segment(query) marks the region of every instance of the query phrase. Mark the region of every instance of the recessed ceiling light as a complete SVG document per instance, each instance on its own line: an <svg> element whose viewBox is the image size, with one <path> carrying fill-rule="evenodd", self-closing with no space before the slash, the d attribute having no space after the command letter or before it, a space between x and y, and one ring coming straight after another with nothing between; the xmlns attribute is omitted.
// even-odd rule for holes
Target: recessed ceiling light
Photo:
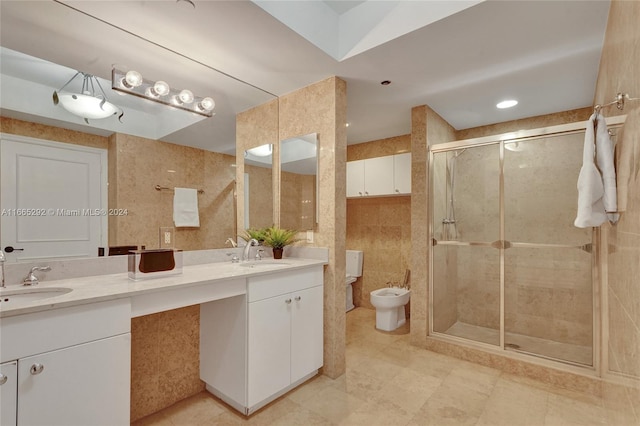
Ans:
<svg viewBox="0 0 640 426"><path fill-rule="evenodd" d="M390 85L391 83L391 81L389 80L385 80L383 81L379 84L386 86L386 85Z"/></svg>
<svg viewBox="0 0 640 426"><path fill-rule="evenodd" d="M350 127L350 123L348 121L345 125L345 127Z"/></svg>
<svg viewBox="0 0 640 426"><path fill-rule="evenodd" d="M504 100L495 105L497 106L496 107L500 109L504 109L513 107L518 104L518 101L516 100Z"/></svg>

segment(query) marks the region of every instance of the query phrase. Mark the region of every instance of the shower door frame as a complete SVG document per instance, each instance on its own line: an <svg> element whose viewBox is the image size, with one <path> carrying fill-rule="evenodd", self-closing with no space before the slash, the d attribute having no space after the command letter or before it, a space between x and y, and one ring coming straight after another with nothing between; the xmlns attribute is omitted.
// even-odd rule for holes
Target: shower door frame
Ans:
<svg viewBox="0 0 640 426"><path fill-rule="evenodd" d="M592 365L586 365L533 353L505 349L505 249L505 243L504 172L504 157L505 143L510 143L538 139L544 137L583 133L590 121L584 121L566 124L499 134L432 145L428 145L428 178L429 204L427 217L430 242L427 255L429 268L428 279L428 336L485 350L522 360L534 359L541 364L551 366L563 365L567 368L582 371L588 370L600 375L608 369L606 332L603 327L607 326L606 306L602 303L606 300L606 267L603 263L607 248L601 244L601 228L592 228L591 244L595 249L592 253L592 331ZM500 294L499 309L499 346L434 331L434 276L433 247L438 244L434 234L434 166L434 154L469 148L499 144L499 238L497 247L495 243L459 242L449 242L442 245L461 246L483 246L498 248L500 275L499 290ZM515 243L519 247L533 247L576 248L576 246L553 244ZM623 126L626 116L617 116L605 119L609 128L617 128Z"/></svg>

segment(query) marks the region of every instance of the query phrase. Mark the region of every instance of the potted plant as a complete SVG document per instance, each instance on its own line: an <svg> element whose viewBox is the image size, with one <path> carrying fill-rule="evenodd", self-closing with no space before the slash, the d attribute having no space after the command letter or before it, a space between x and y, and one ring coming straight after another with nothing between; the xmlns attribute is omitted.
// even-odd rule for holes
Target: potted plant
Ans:
<svg viewBox="0 0 640 426"><path fill-rule="evenodd" d="M247 242L251 239L255 239L258 243L263 244L265 238L265 234L268 228L247 228L242 236Z"/></svg>
<svg viewBox="0 0 640 426"><path fill-rule="evenodd" d="M265 246L272 247L274 259L281 259L284 247L299 241L296 238L298 231L294 230L283 229L275 226L266 229L264 233L264 238L263 243Z"/></svg>

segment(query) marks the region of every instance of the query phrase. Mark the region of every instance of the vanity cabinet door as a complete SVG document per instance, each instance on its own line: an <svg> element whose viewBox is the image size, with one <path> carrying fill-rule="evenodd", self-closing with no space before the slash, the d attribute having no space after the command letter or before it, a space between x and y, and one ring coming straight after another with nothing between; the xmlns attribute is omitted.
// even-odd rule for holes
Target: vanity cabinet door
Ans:
<svg viewBox="0 0 640 426"><path fill-rule="evenodd" d="M290 384L290 367L291 363L290 350L291 331L290 326L290 314L293 302L290 293L249 303L248 311L248 408L279 392Z"/></svg>
<svg viewBox="0 0 640 426"><path fill-rule="evenodd" d="M130 354L131 338L129 333L20 359L18 361L18 425L129 425L130 373Z"/></svg>
<svg viewBox="0 0 640 426"><path fill-rule="evenodd" d="M291 324L291 383L295 382L323 366L323 286L318 286L293 293Z"/></svg>
<svg viewBox="0 0 640 426"><path fill-rule="evenodd" d="M16 425L17 395L17 362L15 361L0 364L0 425L5 426L9 426Z"/></svg>

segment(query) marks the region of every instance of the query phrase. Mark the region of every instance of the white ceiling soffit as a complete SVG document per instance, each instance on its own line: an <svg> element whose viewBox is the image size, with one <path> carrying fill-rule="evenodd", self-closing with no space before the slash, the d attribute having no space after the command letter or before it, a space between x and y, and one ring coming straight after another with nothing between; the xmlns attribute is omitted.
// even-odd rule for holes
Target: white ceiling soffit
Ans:
<svg viewBox="0 0 640 426"><path fill-rule="evenodd" d="M382 1L349 1L345 2L331 1L293 1L251 0L257 5L335 59L341 61L373 48L482 2L485 0L435 1L408 1L404 0Z"/></svg>

